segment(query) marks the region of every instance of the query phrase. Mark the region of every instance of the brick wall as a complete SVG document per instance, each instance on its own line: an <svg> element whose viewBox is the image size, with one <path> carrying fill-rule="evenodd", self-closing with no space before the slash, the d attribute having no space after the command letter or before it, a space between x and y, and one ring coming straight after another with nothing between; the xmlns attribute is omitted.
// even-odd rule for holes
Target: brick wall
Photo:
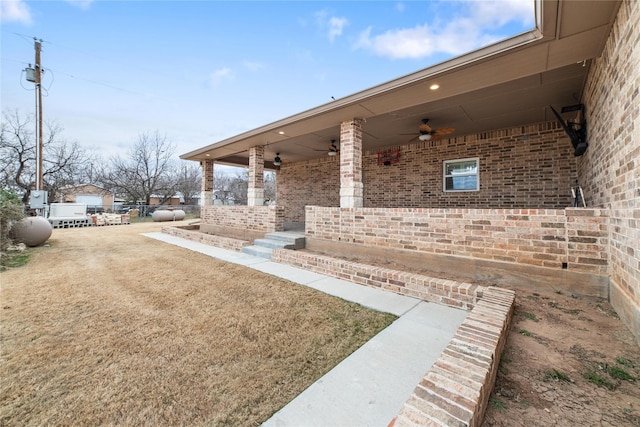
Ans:
<svg viewBox="0 0 640 427"><path fill-rule="evenodd" d="M577 177L576 162L571 144L556 121L449 139L423 142L392 148L400 150L399 162L388 166L378 165L378 152L366 152L363 157L364 207L418 207L435 208L454 207L477 208L511 208L562 209L571 205L571 189ZM339 206L340 178L339 159L327 157L283 166L277 175L277 204L287 207L286 221L304 222L304 205L327 206ZM442 192L443 161L479 156L480 170L480 190L475 192Z"/></svg>
<svg viewBox="0 0 640 427"><path fill-rule="evenodd" d="M198 226L181 226L177 227L173 226L163 226L160 232L196 242L239 252L246 246L250 246L252 243L248 241L244 240L211 234L204 233L200 231Z"/></svg>
<svg viewBox="0 0 640 427"><path fill-rule="evenodd" d="M222 227L227 227L236 229L263 232L284 231L284 208L276 206L202 206L201 213L201 220L203 224L209 224Z"/></svg>
<svg viewBox="0 0 640 427"><path fill-rule="evenodd" d="M584 99L587 120L589 149L578 161L579 177L588 205L609 209L610 223L610 271L611 277L610 298L613 306L640 343L640 48L640 1L625 0L621 5L608 41L601 56L595 60L591 66L585 88Z"/></svg>
<svg viewBox="0 0 640 427"><path fill-rule="evenodd" d="M278 205L285 207L285 221L290 222L305 222L305 205L328 206L340 206L340 171L339 156L331 157L327 156L326 158L317 159L289 164L283 164L277 174L277 190L276 198Z"/></svg>
<svg viewBox="0 0 640 427"><path fill-rule="evenodd" d="M465 319L446 348L416 388L389 427L443 426L477 426L481 425L496 376L515 304L515 293L510 290L491 287L484 290L482 299Z"/></svg>
<svg viewBox="0 0 640 427"><path fill-rule="evenodd" d="M305 228L307 237L331 241L354 243L362 245L448 255L561 269L565 263L568 270L601 275L606 275L608 270L608 220L605 210L574 208L564 210L544 209L439 209L405 208L388 209L376 208L347 209L324 207L307 207Z"/></svg>
<svg viewBox="0 0 640 427"><path fill-rule="evenodd" d="M472 309L482 295L483 287L469 283L464 283L379 267L334 258L311 253L281 249L273 249L271 261L290 265L363 285L381 289L456 308L467 310Z"/></svg>

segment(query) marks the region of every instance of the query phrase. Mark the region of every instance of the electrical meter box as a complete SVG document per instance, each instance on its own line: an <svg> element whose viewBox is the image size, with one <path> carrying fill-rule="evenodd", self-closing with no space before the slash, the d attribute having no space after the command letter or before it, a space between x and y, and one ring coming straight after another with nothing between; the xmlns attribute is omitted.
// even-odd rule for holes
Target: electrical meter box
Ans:
<svg viewBox="0 0 640 427"><path fill-rule="evenodd" d="M47 203L47 199L48 193L47 191L37 190L32 190L30 194L29 201L29 205L31 209L40 209L44 208Z"/></svg>

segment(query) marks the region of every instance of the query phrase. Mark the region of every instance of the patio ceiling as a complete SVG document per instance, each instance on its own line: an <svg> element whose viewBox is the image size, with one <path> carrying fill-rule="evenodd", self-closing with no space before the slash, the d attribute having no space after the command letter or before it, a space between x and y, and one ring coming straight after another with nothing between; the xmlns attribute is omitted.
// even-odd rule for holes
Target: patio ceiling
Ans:
<svg viewBox="0 0 640 427"><path fill-rule="evenodd" d="M340 123L355 118L363 118L363 150L374 150L407 144L416 135L422 118L428 118L432 128L454 127L455 131L447 137L461 136L555 119L549 105L559 111L561 107L579 103L590 62L601 53L618 10L619 1L536 0L537 29L510 39L349 96L331 102L182 155L182 159L199 161L211 159L219 163L240 166L248 165L249 149L254 146L265 145L265 168L273 168L271 161L278 152L285 161L296 162L325 156L332 139L339 141ZM441 86L436 90L429 89L434 82Z"/></svg>

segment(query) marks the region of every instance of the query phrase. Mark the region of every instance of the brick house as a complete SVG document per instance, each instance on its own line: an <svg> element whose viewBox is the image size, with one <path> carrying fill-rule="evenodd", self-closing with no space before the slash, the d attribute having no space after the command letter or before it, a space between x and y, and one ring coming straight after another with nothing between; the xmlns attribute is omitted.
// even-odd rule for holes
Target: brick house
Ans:
<svg viewBox="0 0 640 427"><path fill-rule="evenodd" d="M60 191L59 201L62 203L84 203L91 207L98 207L108 209L112 209L114 205L114 194L111 192L99 186L92 184L80 184L82 185L71 186L62 188Z"/></svg>
<svg viewBox="0 0 640 427"><path fill-rule="evenodd" d="M640 344L640 50L640 1L601 1L536 0L536 27L527 33L400 78L182 155L183 159L199 161L203 170L201 228L253 237L303 224L308 249L373 259L395 259L465 275L472 281L480 278L514 286L544 286L607 297ZM213 206L213 171L216 163L249 167L248 206ZM277 170L277 206L263 206L263 170ZM586 129L587 151L578 154L578 141L570 139L559 120L575 129ZM425 131L423 118L432 129L456 128L442 137ZM580 184L585 204L579 196L577 208L571 191ZM338 156L330 147L333 142L339 149Z"/></svg>

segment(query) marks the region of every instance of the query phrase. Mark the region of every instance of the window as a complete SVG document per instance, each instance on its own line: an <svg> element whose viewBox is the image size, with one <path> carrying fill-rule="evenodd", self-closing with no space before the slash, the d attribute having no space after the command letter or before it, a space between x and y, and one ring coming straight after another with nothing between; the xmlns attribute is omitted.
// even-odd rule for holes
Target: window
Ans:
<svg viewBox="0 0 640 427"><path fill-rule="evenodd" d="M443 191L447 192L462 191L479 191L479 158L470 158L468 159L461 159L448 161L444 161L443 166Z"/></svg>

